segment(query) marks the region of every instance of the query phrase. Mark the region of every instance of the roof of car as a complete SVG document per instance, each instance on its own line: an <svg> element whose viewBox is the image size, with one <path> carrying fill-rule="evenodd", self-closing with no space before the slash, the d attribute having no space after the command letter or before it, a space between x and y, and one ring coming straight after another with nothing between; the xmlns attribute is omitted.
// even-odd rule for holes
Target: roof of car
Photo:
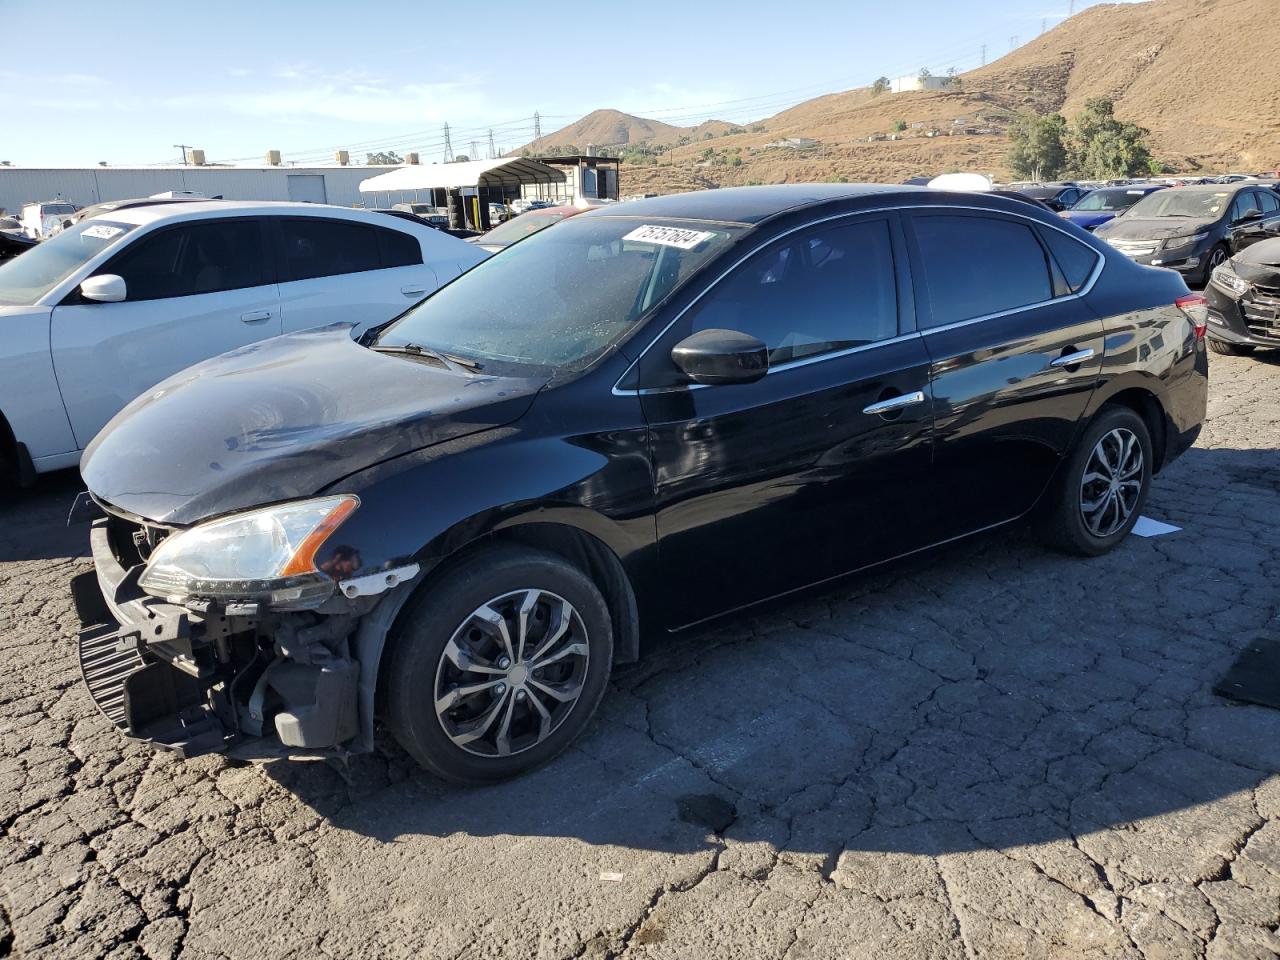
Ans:
<svg viewBox="0 0 1280 960"><path fill-rule="evenodd" d="M368 210L313 203L281 201L217 200L194 200L178 203L161 201L153 205L131 207L110 211L103 215L115 221L143 225L160 221L189 219L207 214L228 216L276 213L294 215L331 216L337 215L362 219L373 213Z"/></svg>
<svg viewBox="0 0 1280 960"><path fill-rule="evenodd" d="M727 188L689 192L614 204L585 211L583 217L642 217L702 220L749 224L754 224L789 210L830 201L862 198L919 197L931 195L954 198L963 195L917 186L881 184L781 184L776 185ZM975 193L967 196L979 197L983 194Z"/></svg>

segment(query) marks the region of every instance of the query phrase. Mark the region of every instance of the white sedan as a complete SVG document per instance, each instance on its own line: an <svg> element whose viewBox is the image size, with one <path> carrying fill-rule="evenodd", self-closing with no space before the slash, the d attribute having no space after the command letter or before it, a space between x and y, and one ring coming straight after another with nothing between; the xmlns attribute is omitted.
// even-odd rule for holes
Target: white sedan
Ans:
<svg viewBox="0 0 1280 960"><path fill-rule="evenodd" d="M36 473L77 465L81 450L122 406L168 376L200 360L280 334L339 321L355 322L354 333L392 318L487 256L484 250L428 227L370 212L302 203L208 201L128 208L86 220L0 266L0 470L28 482Z"/></svg>

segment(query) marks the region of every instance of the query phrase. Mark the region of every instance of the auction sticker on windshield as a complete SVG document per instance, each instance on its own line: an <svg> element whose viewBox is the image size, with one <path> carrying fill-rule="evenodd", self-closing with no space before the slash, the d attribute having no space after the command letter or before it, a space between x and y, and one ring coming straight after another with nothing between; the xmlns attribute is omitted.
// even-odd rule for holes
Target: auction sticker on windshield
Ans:
<svg viewBox="0 0 1280 960"><path fill-rule="evenodd" d="M715 235L713 232L693 230L689 229L655 225L644 225L623 236L624 241L644 242L675 247L685 250L691 250Z"/></svg>
<svg viewBox="0 0 1280 960"><path fill-rule="evenodd" d="M82 235L86 237L97 239L108 240L118 235L123 232L123 228L119 227L104 225L92 225L83 231Z"/></svg>

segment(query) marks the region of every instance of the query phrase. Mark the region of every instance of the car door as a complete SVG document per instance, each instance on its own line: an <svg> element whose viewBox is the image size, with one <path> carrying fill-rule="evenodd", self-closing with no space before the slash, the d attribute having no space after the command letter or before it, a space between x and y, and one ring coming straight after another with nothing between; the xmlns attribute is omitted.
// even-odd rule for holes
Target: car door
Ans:
<svg viewBox="0 0 1280 960"><path fill-rule="evenodd" d="M1263 211L1264 200L1261 191L1253 190L1244 190L1237 194L1231 206L1228 219L1227 235L1232 254L1236 253L1259 241L1269 238L1267 215Z"/></svg>
<svg viewBox="0 0 1280 960"><path fill-rule="evenodd" d="M638 382L649 430L654 471L659 549L669 626L683 625L917 548L928 539L928 507L917 495L930 470L928 357L913 327L912 297L905 276L906 257L895 215L842 219L787 234L752 254L717 282L643 355ZM682 382L670 350L688 335L706 329L729 329L759 337L770 350L769 374L751 384L705 386Z"/></svg>
<svg viewBox="0 0 1280 960"><path fill-rule="evenodd" d="M1033 505L1071 444L1103 361L1105 330L1102 322L1081 297L1102 262L1099 253L1065 232L1012 215L983 211L933 210L916 210L908 217L920 325L931 362L930 379L935 412L934 480L947 508L939 525L944 536L960 536L1021 515Z"/></svg>
<svg viewBox="0 0 1280 960"><path fill-rule="evenodd" d="M200 219L159 228L138 236L97 270L95 275L116 274L125 280L126 298L118 302L93 302L74 291L52 310L50 346L58 382L78 446L83 449L108 420L128 402L168 376L199 361L281 333L279 298L265 237L265 217Z"/></svg>
<svg viewBox="0 0 1280 960"><path fill-rule="evenodd" d="M393 318L437 288L438 282L434 271L423 262L422 247L415 234L351 220L299 216L278 218L278 248L280 260L283 328L288 332L339 322L356 323L354 333Z"/></svg>

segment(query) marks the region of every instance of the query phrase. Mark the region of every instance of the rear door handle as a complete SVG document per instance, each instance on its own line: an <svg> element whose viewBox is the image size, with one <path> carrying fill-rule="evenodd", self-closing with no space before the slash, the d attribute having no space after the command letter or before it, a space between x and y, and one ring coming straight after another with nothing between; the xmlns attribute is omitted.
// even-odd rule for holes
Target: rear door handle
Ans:
<svg viewBox="0 0 1280 960"><path fill-rule="evenodd" d="M245 323L253 323L271 319L274 313L270 310L259 310L243 313L240 317L241 321Z"/></svg>
<svg viewBox="0 0 1280 960"><path fill-rule="evenodd" d="M1058 357L1050 362L1050 367L1061 368L1079 365L1093 358L1095 354L1094 348L1088 348L1086 349L1077 351Z"/></svg>
<svg viewBox="0 0 1280 960"><path fill-rule="evenodd" d="M425 286L419 285L407 285L400 287L401 291L405 296L410 297L421 296L425 294L426 290Z"/></svg>
<svg viewBox="0 0 1280 960"><path fill-rule="evenodd" d="M898 395L872 404L863 409L863 413L867 415L883 415L890 414L910 406L924 402L925 396L922 391L915 391L910 393Z"/></svg>

